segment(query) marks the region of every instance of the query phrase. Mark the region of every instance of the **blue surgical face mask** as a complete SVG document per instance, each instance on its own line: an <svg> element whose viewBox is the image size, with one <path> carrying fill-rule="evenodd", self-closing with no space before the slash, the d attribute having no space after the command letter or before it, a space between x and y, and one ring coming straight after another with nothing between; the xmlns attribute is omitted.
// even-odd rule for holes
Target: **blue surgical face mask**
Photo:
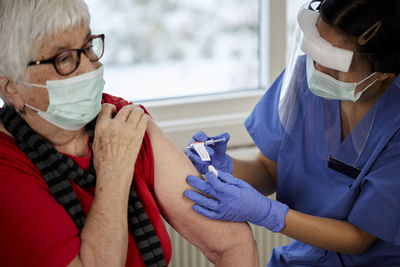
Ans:
<svg viewBox="0 0 400 267"><path fill-rule="evenodd" d="M351 83L339 81L332 77L315 69L313 61L310 57L307 57L306 69L308 86L311 92L316 95L327 99L344 100L355 102L359 99L363 92L364 92L378 80L376 79L361 91L356 93L355 90L357 86L372 77L376 73L373 73L361 81L357 83Z"/></svg>
<svg viewBox="0 0 400 267"><path fill-rule="evenodd" d="M19 82L25 85L45 88L48 90L49 100L49 105L46 112L40 110L27 104L24 105L38 112L38 115L47 121L56 126L63 129L72 131L77 130L83 127L97 116L101 109L102 92L104 88L104 83L103 74L104 68L102 65L94 71L86 73L70 78L58 80L52 80L46 81L46 86L24 82Z"/></svg>

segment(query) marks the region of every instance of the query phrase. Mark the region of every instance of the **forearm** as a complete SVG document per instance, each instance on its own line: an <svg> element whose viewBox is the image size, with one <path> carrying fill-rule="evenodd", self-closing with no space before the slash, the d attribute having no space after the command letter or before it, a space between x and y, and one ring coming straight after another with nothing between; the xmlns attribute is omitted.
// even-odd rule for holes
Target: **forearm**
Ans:
<svg viewBox="0 0 400 267"><path fill-rule="evenodd" d="M290 209L285 220L285 226L281 233L286 235L299 241L316 247L346 254L357 254L361 253L371 245L376 239L376 238L361 230L347 221L338 220L327 218L313 216L298 212Z"/></svg>
<svg viewBox="0 0 400 267"><path fill-rule="evenodd" d="M124 186L97 186L95 197L86 221L81 233L81 243L80 260L83 266L125 266L127 252L128 238L127 208L128 204L130 183Z"/></svg>
<svg viewBox="0 0 400 267"><path fill-rule="evenodd" d="M266 167L258 157L252 160L241 160L232 158L234 167L232 175L245 181L251 185L257 190L264 195L269 195L275 192L276 188L276 184L275 179L272 173Z"/></svg>
<svg viewBox="0 0 400 267"><path fill-rule="evenodd" d="M248 267L254 267L259 266L259 259L257 251L257 247L255 242L252 236L251 229L249 229L250 232L248 236L243 236L243 239L237 239L228 246L222 253L218 254L214 263L216 267L231 267L229 266L235 267L239 266Z"/></svg>
<svg viewBox="0 0 400 267"><path fill-rule="evenodd" d="M132 105L123 106L117 113L116 106L109 104L103 104L97 119L93 144L93 164L97 175L95 196L85 223L80 235L81 239L80 254L71 263L68 267L83 266L125 266L128 247L128 203L135 163L141 146L147 125L147 119L142 109Z"/></svg>
<svg viewBox="0 0 400 267"><path fill-rule="evenodd" d="M254 239L252 231L248 224L244 223L230 223L217 220L210 220L205 219L199 215L194 215L193 220L189 219L187 226L182 226L180 220L172 220L171 223L177 226L177 231L201 251L207 259L217 267L235 267L239 266L248 267L259 267L259 261L257 245ZM199 220L205 222L201 224L197 224ZM191 227L195 225L199 227Z"/></svg>

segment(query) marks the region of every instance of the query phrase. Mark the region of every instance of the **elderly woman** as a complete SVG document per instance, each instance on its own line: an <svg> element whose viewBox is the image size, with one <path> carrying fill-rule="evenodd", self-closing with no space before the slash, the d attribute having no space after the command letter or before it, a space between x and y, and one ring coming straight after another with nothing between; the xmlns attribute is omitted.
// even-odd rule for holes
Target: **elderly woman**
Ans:
<svg viewBox="0 0 400 267"><path fill-rule="evenodd" d="M5 104L0 113L0 212L3 218L0 223L0 266L167 266L171 256L171 244L160 216L160 212L174 228L203 252L207 258L218 266L259 266L255 243L248 225L243 224L212 221L196 214L191 209L192 202L184 198L183 193L187 188L185 177L190 174L198 174L190 162L148 117L142 108L132 105L121 99L102 93L104 85L103 76L103 66L98 62L103 54L104 35L92 35L89 26L90 18L87 7L82 0L15 0L0 2L0 31L1 35L0 66L0 91Z"/></svg>

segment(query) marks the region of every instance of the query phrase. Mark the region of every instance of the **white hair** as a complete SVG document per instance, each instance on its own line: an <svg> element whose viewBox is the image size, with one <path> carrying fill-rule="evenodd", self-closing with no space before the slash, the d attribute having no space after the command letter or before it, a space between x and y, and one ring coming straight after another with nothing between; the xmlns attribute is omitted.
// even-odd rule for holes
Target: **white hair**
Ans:
<svg viewBox="0 0 400 267"><path fill-rule="evenodd" d="M83 23L89 27L90 21L90 17L87 5L81 0L0 0L0 77L6 77L15 81L24 79L29 61L36 60L37 53L42 43L43 37L53 35L61 31L73 28Z"/></svg>

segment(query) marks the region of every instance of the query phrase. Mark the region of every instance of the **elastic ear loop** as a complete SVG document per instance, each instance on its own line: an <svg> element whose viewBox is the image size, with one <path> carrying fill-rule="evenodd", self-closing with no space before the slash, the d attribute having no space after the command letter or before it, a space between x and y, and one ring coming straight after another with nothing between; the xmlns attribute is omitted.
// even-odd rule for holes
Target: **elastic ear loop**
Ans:
<svg viewBox="0 0 400 267"><path fill-rule="evenodd" d="M373 38L379 29L382 24L382 22L381 21L377 21L375 24L368 29L360 36L359 36L357 40L358 44L362 46L366 44L369 40Z"/></svg>

